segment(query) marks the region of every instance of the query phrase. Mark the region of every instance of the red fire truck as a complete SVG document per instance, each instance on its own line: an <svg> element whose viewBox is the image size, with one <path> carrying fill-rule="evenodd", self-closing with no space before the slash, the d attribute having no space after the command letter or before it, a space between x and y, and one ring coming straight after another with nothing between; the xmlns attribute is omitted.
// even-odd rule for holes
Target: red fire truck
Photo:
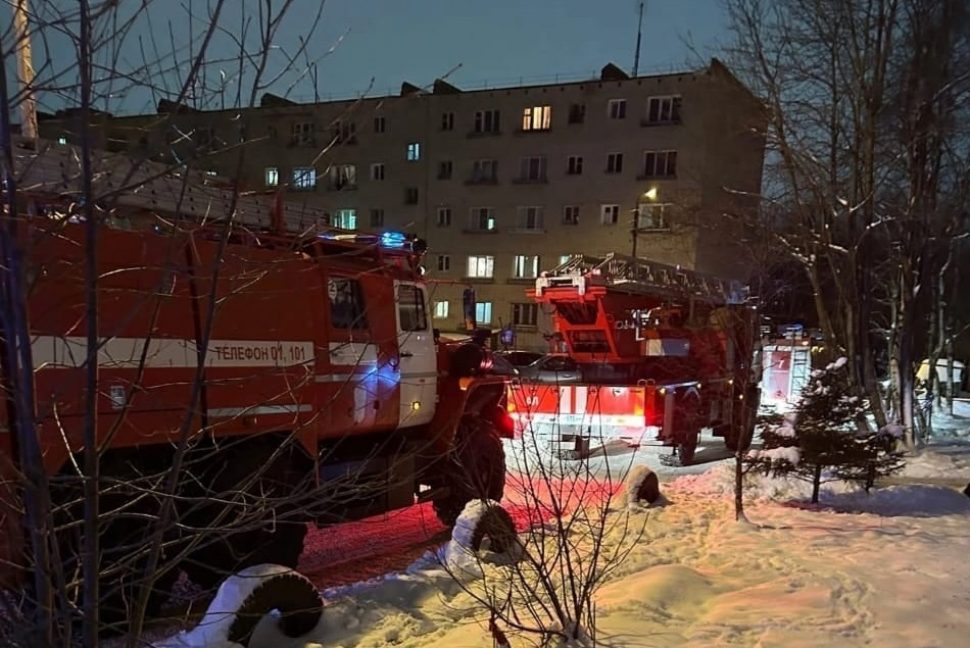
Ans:
<svg viewBox="0 0 970 648"><path fill-rule="evenodd" d="M538 278L529 295L552 314L556 344L575 367L567 381L513 381L509 388L508 407L516 422L517 432L535 434L558 443L574 443L581 454L599 442L621 439L635 446L658 442L673 447L681 464L692 462L702 428L710 427L732 449L749 444L758 400L760 373L754 364L758 333L757 310L750 305L745 289L738 284L678 268L611 253L604 257L575 256Z"/></svg>
<svg viewBox="0 0 970 648"><path fill-rule="evenodd" d="M6 343L1 378L8 398L0 400L0 507L3 534L0 552L5 580L22 576L26 564L21 512L24 434L39 444L55 517L68 545L80 518L80 472L86 389L96 389L96 429L100 449L102 512L122 510L101 526L102 566L123 560L145 544L165 497L174 498L177 524L164 530L167 556L183 556L157 578L162 592L184 568L197 583L207 587L241 566L269 562L295 567L309 522L329 523L358 518L431 500L439 517L450 525L472 497L502 498L505 468L501 437L513 434L503 402L505 379L488 374L488 352L474 343L441 343L432 331L421 262L423 242L398 233L364 234L311 225L303 209L300 235L270 231L269 222L293 224L294 218L249 198L230 207L215 191L182 184L182 221L159 209L158 201L174 202L170 188L141 184L141 197L125 193L115 204L154 212L162 226L132 232L99 226L97 270L97 386L86 383L87 361L83 217L36 174L45 166L55 170L54 185L70 176L70 156L25 154L34 166L22 166L21 220L16 238L23 247L29 344L32 368L33 411L27 414L33 429L17 429L24 386ZM264 523L233 529L234 509L214 497L245 503L247 493L263 496ZM177 492L164 494L164 482L134 487L145 476L166 474L180 446L187 448ZM248 223L199 225L204 215L242 214L244 206L252 217ZM217 525L216 534L187 533ZM179 179L158 174L161 180L179 187ZM4 328L4 341L15 334ZM298 210L280 202L278 209Z"/></svg>

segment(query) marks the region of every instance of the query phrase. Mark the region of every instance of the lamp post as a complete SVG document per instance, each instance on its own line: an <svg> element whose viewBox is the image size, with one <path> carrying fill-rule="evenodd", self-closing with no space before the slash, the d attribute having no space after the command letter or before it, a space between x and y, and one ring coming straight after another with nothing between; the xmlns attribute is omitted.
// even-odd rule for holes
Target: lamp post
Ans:
<svg viewBox="0 0 970 648"><path fill-rule="evenodd" d="M645 203L653 203L658 199L659 192L657 187L651 187L639 196L635 208L633 209L631 234L632 236L632 258L637 259L637 250L639 226L639 215L641 206Z"/></svg>

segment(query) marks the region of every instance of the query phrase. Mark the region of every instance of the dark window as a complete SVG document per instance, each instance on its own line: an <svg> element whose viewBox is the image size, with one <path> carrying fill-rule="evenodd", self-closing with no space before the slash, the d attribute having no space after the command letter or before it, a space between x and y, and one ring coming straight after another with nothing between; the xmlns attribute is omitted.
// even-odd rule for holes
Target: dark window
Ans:
<svg viewBox="0 0 970 648"><path fill-rule="evenodd" d="M608 101L608 114L611 119L624 119L626 110L626 99L614 99Z"/></svg>
<svg viewBox="0 0 970 648"><path fill-rule="evenodd" d="M500 114L499 110L486 110L475 112L474 132L479 133L498 133L500 130Z"/></svg>
<svg viewBox="0 0 970 648"><path fill-rule="evenodd" d="M442 113L441 128L442 131L452 131L454 128L454 112L446 112Z"/></svg>
<svg viewBox="0 0 970 648"><path fill-rule="evenodd" d="M569 109L568 118L568 123L573 124L579 124L584 122L585 118L585 111L586 109L585 104L571 104Z"/></svg>
<svg viewBox="0 0 970 648"><path fill-rule="evenodd" d="M622 172L623 161L623 157L622 153L608 153L606 173L611 174L618 174Z"/></svg>
<svg viewBox="0 0 970 648"><path fill-rule="evenodd" d="M569 156L567 164L567 174L572 175L581 175L583 170L583 156Z"/></svg>
<svg viewBox="0 0 970 648"><path fill-rule="evenodd" d="M644 177L675 177L677 169L677 151L646 151L644 157L644 169L643 173Z"/></svg>
<svg viewBox="0 0 970 648"><path fill-rule="evenodd" d="M349 278L331 277L328 282L328 290L330 309L331 324L333 328L342 329L362 329L367 328L366 314L363 293L359 281Z"/></svg>
<svg viewBox="0 0 970 648"><path fill-rule="evenodd" d="M450 160L439 161L438 175L438 179L444 180L452 178L453 170L453 162Z"/></svg>
<svg viewBox="0 0 970 648"><path fill-rule="evenodd" d="M405 204L414 205L418 203L419 198L418 187L405 187Z"/></svg>
<svg viewBox="0 0 970 648"><path fill-rule="evenodd" d="M664 97L651 97L648 101L647 124L679 124L681 120L681 96L666 96Z"/></svg>
<svg viewBox="0 0 970 648"><path fill-rule="evenodd" d="M425 331L428 327L428 320L425 305L423 292L420 287L410 284L400 284L397 291L398 309L400 324L400 330L404 332Z"/></svg>
<svg viewBox="0 0 970 648"><path fill-rule="evenodd" d="M379 116L374 118L374 133L384 133L386 128L386 120L384 116Z"/></svg>
<svg viewBox="0 0 970 648"><path fill-rule="evenodd" d="M538 305L534 303L514 303L512 306L512 315L513 325L520 326L536 326L537 320Z"/></svg>
<svg viewBox="0 0 970 648"><path fill-rule="evenodd" d="M384 224L384 209L370 209L370 227L382 227Z"/></svg>

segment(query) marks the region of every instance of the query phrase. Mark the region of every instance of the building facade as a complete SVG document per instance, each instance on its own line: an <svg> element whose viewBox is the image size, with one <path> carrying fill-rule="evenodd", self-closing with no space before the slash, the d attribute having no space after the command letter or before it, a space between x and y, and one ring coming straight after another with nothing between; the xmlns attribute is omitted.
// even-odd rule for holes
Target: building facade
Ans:
<svg viewBox="0 0 970 648"><path fill-rule="evenodd" d="M241 110L195 111L161 104L158 114L127 117L100 116L96 130L105 148L165 159L190 160L198 167L225 178L238 178L249 190L285 191L288 199L326 209L332 225L351 229L408 231L426 238L435 324L444 332L464 330L463 296L473 289L475 318L479 327L513 327L518 348L546 349L550 320L525 294L539 272L555 267L568 254L633 253L652 260L734 278L746 276L742 217L755 209L763 171L765 120L762 105L719 61L696 71L630 78L612 64L604 68L600 78L580 82L468 91L439 80L428 92L405 83L399 96L304 104L266 96L259 107ZM41 121L41 136L68 142L76 131L65 115Z"/></svg>

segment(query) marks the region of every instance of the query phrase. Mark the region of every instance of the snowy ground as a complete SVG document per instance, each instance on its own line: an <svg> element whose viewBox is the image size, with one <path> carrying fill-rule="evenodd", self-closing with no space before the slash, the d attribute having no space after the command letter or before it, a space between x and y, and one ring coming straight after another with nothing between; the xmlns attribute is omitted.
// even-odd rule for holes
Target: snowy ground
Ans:
<svg viewBox="0 0 970 648"><path fill-rule="evenodd" d="M616 507L610 515L645 523L643 536L633 544L631 553L597 593L598 641L607 646L817 646L944 647L965 645L970 632L970 531L970 501L955 484L970 477L970 406L963 402L955 417L936 429L947 433L910 460L902 483L878 488L867 496L837 483L826 485L820 507L805 504L809 487L803 483L751 478L746 498L748 523L734 522L731 463L713 439L703 447L711 460L691 469L662 469L666 505L649 509ZM258 629L250 646L337 646L363 648L392 645L422 647L493 647L484 610L440 568L439 557L453 564L461 559L460 549L443 541L408 566L373 580L324 590L326 608L320 625L308 637L293 641L279 636L267 617ZM158 648L229 644L201 643L201 629L157 641ZM535 645L535 640L506 629L511 647ZM634 541L615 530L606 541L614 547ZM635 457L657 468L655 451L649 449ZM501 573L502 566L485 565L489 578Z"/></svg>

